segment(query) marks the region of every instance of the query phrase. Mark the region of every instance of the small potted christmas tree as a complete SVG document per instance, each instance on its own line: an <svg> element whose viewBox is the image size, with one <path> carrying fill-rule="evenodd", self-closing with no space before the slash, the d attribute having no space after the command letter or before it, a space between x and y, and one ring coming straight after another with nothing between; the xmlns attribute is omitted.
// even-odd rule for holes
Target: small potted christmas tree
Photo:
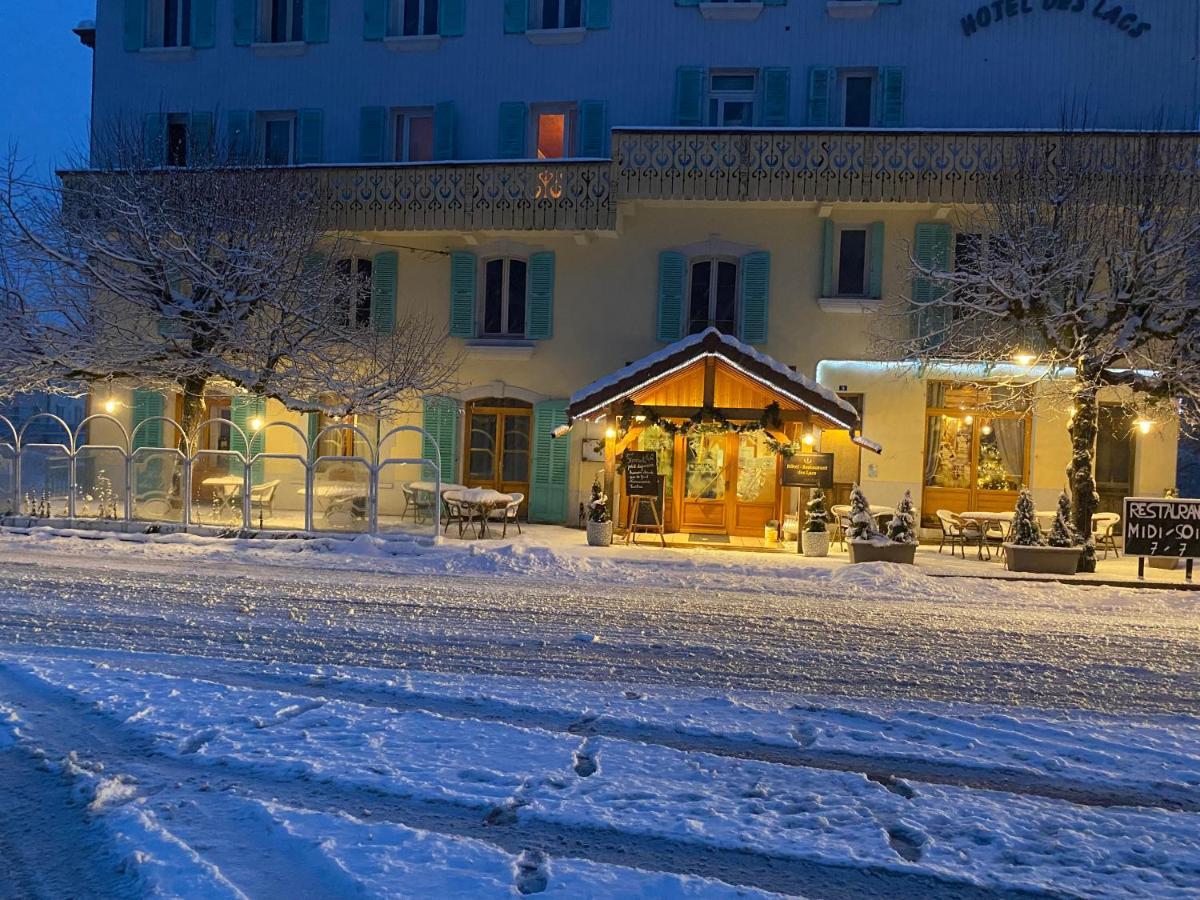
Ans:
<svg viewBox="0 0 1200 900"><path fill-rule="evenodd" d="M801 543L803 555L813 557L824 557L828 555L830 538L827 528L828 515L825 504L825 496L819 488L813 490L806 506L807 518L805 526L801 536Z"/></svg>
<svg viewBox="0 0 1200 900"><path fill-rule="evenodd" d="M908 533L912 540L893 540L889 535L880 533L867 501L860 488L855 484L851 495L849 555L851 562L878 562L913 563L916 549L916 539L912 529L915 518L912 512L911 496L907 498ZM896 517L901 516L901 508L906 501L902 500L891 523L896 525Z"/></svg>
<svg viewBox="0 0 1200 900"><path fill-rule="evenodd" d="M1066 546L1048 545L1042 534L1038 523L1033 499L1029 490L1023 487L1017 501L1008 542L1004 544L1006 565L1009 570L1045 574L1074 574L1077 570L1083 547L1070 545ZM1058 516L1063 516L1062 501L1060 497ZM1069 499L1066 512L1069 521Z"/></svg>
<svg viewBox="0 0 1200 900"><path fill-rule="evenodd" d="M1054 547L1073 547L1079 543L1076 539L1074 527L1071 523L1072 515L1072 510L1070 498L1066 491L1062 491L1059 498L1055 520L1047 540L1048 545Z"/></svg>
<svg viewBox="0 0 1200 900"><path fill-rule="evenodd" d="M589 546L610 546L612 541L613 525L608 507L608 497L604 494L598 479L593 484L588 508L586 528L587 532L587 539Z"/></svg>

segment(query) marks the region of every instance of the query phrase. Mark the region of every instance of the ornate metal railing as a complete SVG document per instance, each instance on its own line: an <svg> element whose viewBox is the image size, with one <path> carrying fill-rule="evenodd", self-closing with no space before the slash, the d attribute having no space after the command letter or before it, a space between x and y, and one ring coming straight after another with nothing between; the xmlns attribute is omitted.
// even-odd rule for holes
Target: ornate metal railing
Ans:
<svg viewBox="0 0 1200 900"><path fill-rule="evenodd" d="M1145 135L1133 133L967 132L789 130L785 131L710 131L691 129L618 129L613 136L613 179L620 200L895 202L974 203L980 198L980 186L988 179L1003 178L1022 154L1072 153L1072 161L1100 174L1127 171L1134 153L1144 152ZM1200 135L1179 133L1157 136L1162 151L1181 168L1196 172Z"/></svg>

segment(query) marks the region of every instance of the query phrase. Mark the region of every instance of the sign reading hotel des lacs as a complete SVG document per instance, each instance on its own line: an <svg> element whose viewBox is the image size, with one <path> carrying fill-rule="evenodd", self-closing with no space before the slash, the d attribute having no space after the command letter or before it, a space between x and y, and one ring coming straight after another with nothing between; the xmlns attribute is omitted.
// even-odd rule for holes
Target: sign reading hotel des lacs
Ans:
<svg viewBox="0 0 1200 900"><path fill-rule="evenodd" d="M1123 5L1112 0L992 0L983 4L976 10L962 16L961 25L965 36L970 37L980 31L1008 20L1033 14L1082 14L1100 24L1106 24L1131 38L1137 38L1151 30L1151 24L1138 16L1128 4Z"/></svg>

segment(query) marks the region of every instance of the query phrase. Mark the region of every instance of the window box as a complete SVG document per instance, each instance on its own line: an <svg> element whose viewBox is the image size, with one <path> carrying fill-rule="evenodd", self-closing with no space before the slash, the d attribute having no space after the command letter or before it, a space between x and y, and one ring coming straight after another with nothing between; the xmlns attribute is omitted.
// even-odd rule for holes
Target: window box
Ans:
<svg viewBox="0 0 1200 900"><path fill-rule="evenodd" d="M826 6L829 17L845 19L864 19L872 17L878 8L878 0L826 0Z"/></svg>
<svg viewBox="0 0 1200 900"><path fill-rule="evenodd" d="M525 31L526 36L531 43L536 45L545 46L577 44L583 41L587 33L586 28L571 28L535 29Z"/></svg>
<svg viewBox="0 0 1200 900"><path fill-rule="evenodd" d="M710 20L743 21L749 21L757 19L762 12L764 4L760 2L729 2L701 2L698 7L703 17Z"/></svg>
<svg viewBox="0 0 1200 900"><path fill-rule="evenodd" d="M166 62L186 61L194 58L194 48L190 46L152 47L141 47L139 53L149 59Z"/></svg>
<svg viewBox="0 0 1200 900"><path fill-rule="evenodd" d="M507 339L499 338L481 338L467 341L465 345L466 354L474 360L491 361L523 361L531 359L536 347L536 341Z"/></svg>
<svg viewBox="0 0 1200 900"><path fill-rule="evenodd" d="M261 42L251 44L251 48L254 53L261 57L275 58L296 57L304 55L308 45L302 41L289 41L287 42Z"/></svg>
<svg viewBox="0 0 1200 900"><path fill-rule="evenodd" d="M398 52L431 52L436 50L441 46L442 40L440 35L434 34L432 35L390 36L385 37L383 43L390 50Z"/></svg>

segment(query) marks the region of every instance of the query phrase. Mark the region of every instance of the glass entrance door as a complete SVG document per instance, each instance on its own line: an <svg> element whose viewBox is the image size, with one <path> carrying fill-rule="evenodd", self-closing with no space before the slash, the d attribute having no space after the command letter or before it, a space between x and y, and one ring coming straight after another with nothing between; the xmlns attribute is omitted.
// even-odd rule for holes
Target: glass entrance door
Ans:
<svg viewBox="0 0 1200 900"><path fill-rule="evenodd" d="M522 508L522 515L528 502L530 483L532 407L528 404L517 400L491 398L470 403L467 408L467 449L464 470L464 483L470 487L492 488L503 493L522 493L526 498Z"/></svg>
<svg viewBox="0 0 1200 900"><path fill-rule="evenodd" d="M1134 423L1130 414L1119 405L1103 404L1099 407L1095 469L1097 489L1100 499L1098 511L1124 514L1123 499L1132 494L1134 461L1135 457Z"/></svg>
<svg viewBox="0 0 1200 900"><path fill-rule="evenodd" d="M682 529L689 532L708 533L725 533L727 529L727 511L726 494L729 487L729 463L731 456L728 452L728 436L724 431L718 432L692 431L684 439L685 460L684 475L684 493L682 505Z"/></svg>

